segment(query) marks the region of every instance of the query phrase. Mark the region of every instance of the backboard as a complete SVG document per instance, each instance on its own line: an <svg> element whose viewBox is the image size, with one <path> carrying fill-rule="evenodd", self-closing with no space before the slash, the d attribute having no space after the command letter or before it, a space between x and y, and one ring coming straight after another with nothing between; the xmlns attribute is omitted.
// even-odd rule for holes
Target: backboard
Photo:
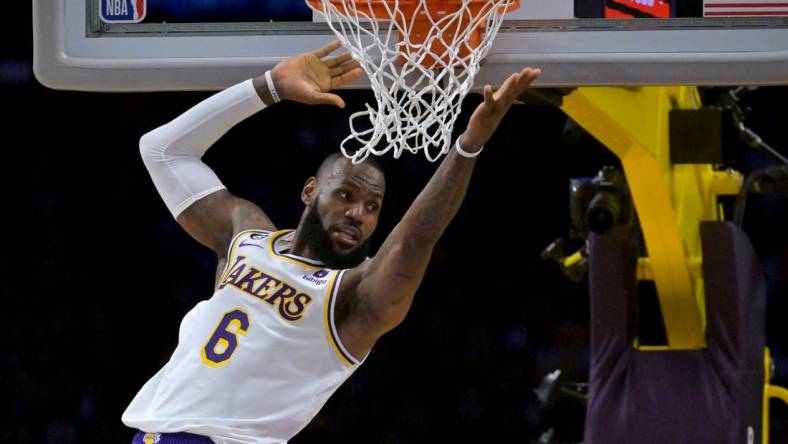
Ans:
<svg viewBox="0 0 788 444"><path fill-rule="evenodd" d="M536 86L680 84L709 85L788 83L788 7L784 1L760 0L523 0L520 9L508 15L482 70L476 78L476 85L499 84L506 76L524 66L540 67L543 73ZM329 28L300 0L33 0L35 53L34 71L41 84L58 89L109 91L209 90L220 88L264 72L289 55L315 49L334 38ZM363 79L351 87L366 88Z"/></svg>

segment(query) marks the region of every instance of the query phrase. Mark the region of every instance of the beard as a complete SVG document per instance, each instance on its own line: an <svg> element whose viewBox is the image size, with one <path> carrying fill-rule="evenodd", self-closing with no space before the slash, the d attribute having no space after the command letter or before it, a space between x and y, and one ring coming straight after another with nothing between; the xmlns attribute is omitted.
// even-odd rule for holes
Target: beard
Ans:
<svg viewBox="0 0 788 444"><path fill-rule="evenodd" d="M329 232L325 229L321 218L315 209L316 205L307 209L307 214L301 228L301 232L305 243L313 254L329 268L341 270L355 267L364 261L368 254L370 246L370 239L365 240L346 252L341 252L336 250L331 240Z"/></svg>

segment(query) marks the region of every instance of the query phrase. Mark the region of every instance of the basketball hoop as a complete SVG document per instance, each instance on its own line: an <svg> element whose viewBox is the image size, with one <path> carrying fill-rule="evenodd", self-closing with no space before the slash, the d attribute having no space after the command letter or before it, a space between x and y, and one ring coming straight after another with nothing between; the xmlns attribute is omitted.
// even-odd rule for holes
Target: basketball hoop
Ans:
<svg viewBox="0 0 788 444"><path fill-rule="evenodd" d="M377 102L376 109L366 103L366 110L352 114L349 121L351 133L341 144L342 152L356 163L363 161L369 154L380 156L393 149L395 158L399 158L404 150L417 154L421 149L430 162L437 160L450 150L453 125L460 112L461 103L472 87L481 61L487 54L507 12L518 8L520 0L307 0L307 4L325 17L330 27L366 73Z"/></svg>

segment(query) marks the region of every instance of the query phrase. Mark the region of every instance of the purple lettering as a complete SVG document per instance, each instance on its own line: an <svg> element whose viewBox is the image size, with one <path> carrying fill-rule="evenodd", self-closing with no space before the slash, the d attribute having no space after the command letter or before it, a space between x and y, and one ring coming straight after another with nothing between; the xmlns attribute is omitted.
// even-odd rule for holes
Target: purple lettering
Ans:
<svg viewBox="0 0 788 444"><path fill-rule="evenodd" d="M255 281L261 278L261 276L264 276L260 271L251 266L249 272L242 278L234 283L233 285L240 289L251 293L251 289L254 285Z"/></svg>
<svg viewBox="0 0 788 444"><path fill-rule="evenodd" d="M298 294L291 300L286 301L280 304L279 309L280 315L285 319L292 322L299 320L303 317L303 312L306 306L310 303L312 299L309 295L302 293Z"/></svg>
<svg viewBox="0 0 788 444"><path fill-rule="evenodd" d="M228 284L234 284L235 282L243 271L245 267L245 264L240 262L246 258L243 256L238 256L235 262L231 268L231 272L226 277L218 288L220 289L224 288Z"/></svg>
<svg viewBox="0 0 788 444"><path fill-rule="evenodd" d="M278 299L282 299L282 302L279 303L280 307L285 300L290 298L298 292L295 289L284 283L283 283L281 288L273 295L264 300L268 303L274 305Z"/></svg>
<svg viewBox="0 0 788 444"><path fill-rule="evenodd" d="M282 282L265 274L264 273L260 279L260 283L256 289L255 288L252 294L262 299L270 295L269 291L283 283ZM273 282L273 285L270 284Z"/></svg>

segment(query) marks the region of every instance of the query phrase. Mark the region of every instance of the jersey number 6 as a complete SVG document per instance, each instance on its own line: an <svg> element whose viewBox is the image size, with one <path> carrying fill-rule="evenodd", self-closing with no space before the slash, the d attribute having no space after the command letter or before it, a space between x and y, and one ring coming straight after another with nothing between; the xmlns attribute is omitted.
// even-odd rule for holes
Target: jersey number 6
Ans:
<svg viewBox="0 0 788 444"><path fill-rule="evenodd" d="M201 351L202 359L205 364L214 367L219 367L228 363L235 351L238 345L238 334L245 335L250 325L249 316L246 312L239 308L236 308L226 313L225 313L211 336Z"/></svg>

